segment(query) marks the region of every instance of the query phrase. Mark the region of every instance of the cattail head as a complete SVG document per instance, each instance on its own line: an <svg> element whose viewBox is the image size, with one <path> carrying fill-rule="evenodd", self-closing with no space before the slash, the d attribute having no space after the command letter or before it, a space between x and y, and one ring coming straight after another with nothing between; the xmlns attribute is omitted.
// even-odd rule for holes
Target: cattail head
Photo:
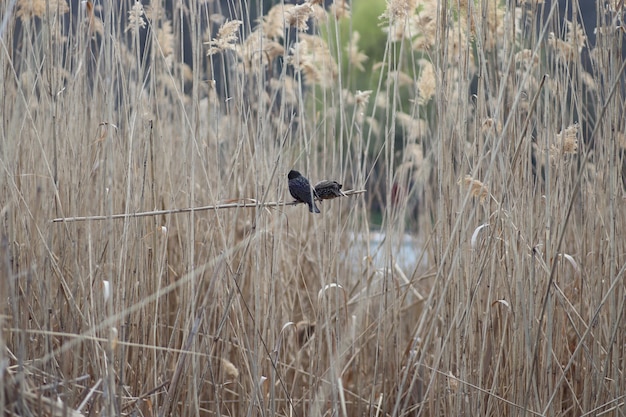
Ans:
<svg viewBox="0 0 626 417"><path fill-rule="evenodd" d="M217 36L211 41L207 43L210 46L207 55L211 55L229 49L234 50L238 37L239 28L243 22L240 20L234 20L225 22L218 31Z"/></svg>
<svg viewBox="0 0 626 417"><path fill-rule="evenodd" d="M480 181L473 178L469 175L466 175L463 179L459 180L459 183L463 183L466 187L469 187L471 196L478 197L481 203L485 202L489 195L489 191L486 185Z"/></svg>
<svg viewBox="0 0 626 417"><path fill-rule="evenodd" d="M578 135L579 127L578 122L569 126L556 135L554 142L549 148L550 161L555 165L563 156L577 154L578 150Z"/></svg>

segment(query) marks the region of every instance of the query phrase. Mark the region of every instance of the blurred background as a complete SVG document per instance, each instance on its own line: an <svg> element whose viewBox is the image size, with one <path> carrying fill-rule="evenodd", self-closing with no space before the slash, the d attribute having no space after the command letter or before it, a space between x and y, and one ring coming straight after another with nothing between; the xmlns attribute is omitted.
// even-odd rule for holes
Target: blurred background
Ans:
<svg viewBox="0 0 626 417"><path fill-rule="evenodd" d="M581 416L623 412L624 309L626 170L624 2L368 1L247 2L199 0L107 3L71 0L10 0L0 3L1 124L0 139L0 275L0 407L4 415L287 415L305 416L536 415ZM321 214L310 214L305 205L290 205L286 174L295 168L311 181L336 180L347 190L364 192L319 203Z"/></svg>

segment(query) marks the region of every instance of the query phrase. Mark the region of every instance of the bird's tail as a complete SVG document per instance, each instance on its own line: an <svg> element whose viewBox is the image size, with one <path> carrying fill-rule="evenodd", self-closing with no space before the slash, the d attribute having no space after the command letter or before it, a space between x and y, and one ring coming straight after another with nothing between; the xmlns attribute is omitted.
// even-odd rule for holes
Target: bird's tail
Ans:
<svg viewBox="0 0 626 417"><path fill-rule="evenodd" d="M311 213L320 213L320 211L316 205L315 202L311 202L313 203L309 204L309 209Z"/></svg>

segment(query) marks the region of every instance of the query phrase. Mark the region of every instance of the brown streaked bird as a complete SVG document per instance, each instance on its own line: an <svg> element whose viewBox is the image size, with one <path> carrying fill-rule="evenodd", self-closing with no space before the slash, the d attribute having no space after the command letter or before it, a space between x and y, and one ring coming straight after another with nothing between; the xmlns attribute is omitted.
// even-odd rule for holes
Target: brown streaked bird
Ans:
<svg viewBox="0 0 626 417"><path fill-rule="evenodd" d="M314 188L317 195L321 200L330 199L338 198L346 195L341 191L342 185L335 181L328 180L324 180L317 183Z"/></svg>
<svg viewBox="0 0 626 417"><path fill-rule="evenodd" d="M318 198L316 192L311 186L308 180L297 171L291 170L288 174L288 182L290 194L298 201L303 202L308 204L310 213L321 213L314 201L314 199Z"/></svg>

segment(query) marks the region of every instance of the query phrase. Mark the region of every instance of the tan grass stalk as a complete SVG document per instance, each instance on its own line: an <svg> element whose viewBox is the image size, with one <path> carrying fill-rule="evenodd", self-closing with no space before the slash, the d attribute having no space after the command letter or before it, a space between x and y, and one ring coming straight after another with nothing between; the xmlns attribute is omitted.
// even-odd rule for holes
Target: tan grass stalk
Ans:
<svg viewBox="0 0 626 417"><path fill-rule="evenodd" d="M243 208L275 208L294 205L304 204L298 201L286 202L270 202L262 203L250 202L246 203L245 201L254 201L251 199L246 199L236 203L227 203L189 208L185 208L166 210L161 210L123 214L116 214L109 216L89 216L77 217L57 218L50 220L53 222L98 221L96 220L119 219L124 219L142 217L156 216L170 214L175 214L217 210ZM343 192L344 196L349 196L362 194L368 192L365 190L347 190Z"/></svg>

